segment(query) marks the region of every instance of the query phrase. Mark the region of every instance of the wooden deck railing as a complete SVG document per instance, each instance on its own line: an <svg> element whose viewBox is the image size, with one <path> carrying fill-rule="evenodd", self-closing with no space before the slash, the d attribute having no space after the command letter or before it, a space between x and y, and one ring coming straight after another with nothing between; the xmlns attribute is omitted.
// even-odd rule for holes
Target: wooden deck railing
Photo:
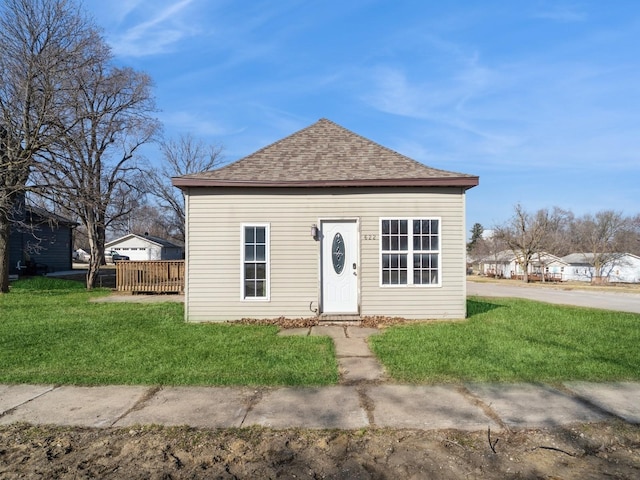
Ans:
<svg viewBox="0 0 640 480"><path fill-rule="evenodd" d="M185 264L184 260L168 260L164 261L120 261L116 262L116 290L137 293L182 293L184 290L185 268Z"/></svg>
<svg viewBox="0 0 640 480"><path fill-rule="evenodd" d="M563 282L562 274L558 273L545 273L544 278L544 282ZM528 273L528 281L532 283L537 282L543 282L542 275L539 273ZM512 275L510 279L517 280L523 280L525 275L519 274L517 275Z"/></svg>

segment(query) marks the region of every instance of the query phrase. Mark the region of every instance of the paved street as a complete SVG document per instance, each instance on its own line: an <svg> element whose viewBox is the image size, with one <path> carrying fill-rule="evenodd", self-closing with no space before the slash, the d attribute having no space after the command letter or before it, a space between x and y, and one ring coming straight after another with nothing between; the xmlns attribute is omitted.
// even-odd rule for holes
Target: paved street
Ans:
<svg viewBox="0 0 640 480"><path fill-rule="evenodd" d="M605 291L560 288L552 286L548 287L527 285L516 281L507 281L502 282L481 282L467 281L467 295L493 297L516 297L556 304L571 305L636 313L640 313L640 293L615 292Z"/></svg>

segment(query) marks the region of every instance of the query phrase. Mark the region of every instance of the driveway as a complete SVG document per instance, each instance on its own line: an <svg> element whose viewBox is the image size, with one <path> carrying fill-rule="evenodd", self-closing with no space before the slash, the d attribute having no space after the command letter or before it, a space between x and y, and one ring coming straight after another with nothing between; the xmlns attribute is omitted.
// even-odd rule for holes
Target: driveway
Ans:
<svg viewBox="0 0 640 480"><path fill-rule="evenodd" d="M546 287L538 285L530 285L509 281L504 283L482 282L467 281L467 294L471 296L496 297L516 297L556 304L570 305L635 313L640 313L640 293L633 293L589 290L565 289L554 286Z"/></svg>

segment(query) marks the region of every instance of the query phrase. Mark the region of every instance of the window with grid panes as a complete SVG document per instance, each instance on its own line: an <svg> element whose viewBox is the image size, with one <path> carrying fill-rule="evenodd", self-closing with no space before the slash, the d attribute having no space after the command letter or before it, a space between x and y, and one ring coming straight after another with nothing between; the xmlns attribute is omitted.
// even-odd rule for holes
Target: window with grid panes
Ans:
<svg viewBox="0 0 640 480"><path fill-rule="evenodd" d="M429 218L417 218L413 219L381 219L380 231L381 253L381 285L439 285L440 279L440 220Z"/></svg>
<svg viewBox="0 0 640 480"><path fill-rule="evenodd" d="M266 299L268 296L268 225L244 225L243 230L243 276L242 280L243 296L244 299Z"/></svg>

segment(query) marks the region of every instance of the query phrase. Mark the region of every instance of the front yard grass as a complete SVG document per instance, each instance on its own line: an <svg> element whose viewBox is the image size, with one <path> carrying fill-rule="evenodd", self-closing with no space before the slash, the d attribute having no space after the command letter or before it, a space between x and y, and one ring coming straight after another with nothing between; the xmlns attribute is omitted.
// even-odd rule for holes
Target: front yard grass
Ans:
<svg viewBox="0 0 640 480"><path fill-rule="evenodd" d="M395 380L405 383L488 382L540 382L551 383L571 380L594 381L640 381L640 315L574 307L566 307L519 299L494 299L471 297L467 301L469 319L455 323L439 322L397 326L389 328L382 334L369 338L370 346Z"/></svg>
<svg viewBox="0 0 640 480"><path fill-rule="evenodd" d="M39 278L14 282L10 294L0 295L0 383L32 383L90 385L116 384L181 385L321 385L337 383L338 372L333 343L329 337L278 337L276 326L253 326L230 324L186 324L183 318L183 305L176 303L137 304L131 303L91 303L90 298L107 292L86 292L81 284L72 281Z"/></svg>
<svg viewBox="0 0 640 480"><path fill-rule="evenodd" d="M188 324L183 321L183 304L91 303L93 296L106 295L107 291L86 292L82 284L70 281L39 278L14 283L10 294L0 296L0 383L32 383L90 385L117 384L168 385L288 385L295 386L335 384L339 378L333 343L329 337L279 337L275 326L224 324ZM640 381L640 315L553 305L518 299L490 299L473 297L468 300L469 317L466 321L422 323L390 327L380 335L369 337L370 345L393 379L403 383L492 382L558 382L572 380L595 381Z"/></svg>

